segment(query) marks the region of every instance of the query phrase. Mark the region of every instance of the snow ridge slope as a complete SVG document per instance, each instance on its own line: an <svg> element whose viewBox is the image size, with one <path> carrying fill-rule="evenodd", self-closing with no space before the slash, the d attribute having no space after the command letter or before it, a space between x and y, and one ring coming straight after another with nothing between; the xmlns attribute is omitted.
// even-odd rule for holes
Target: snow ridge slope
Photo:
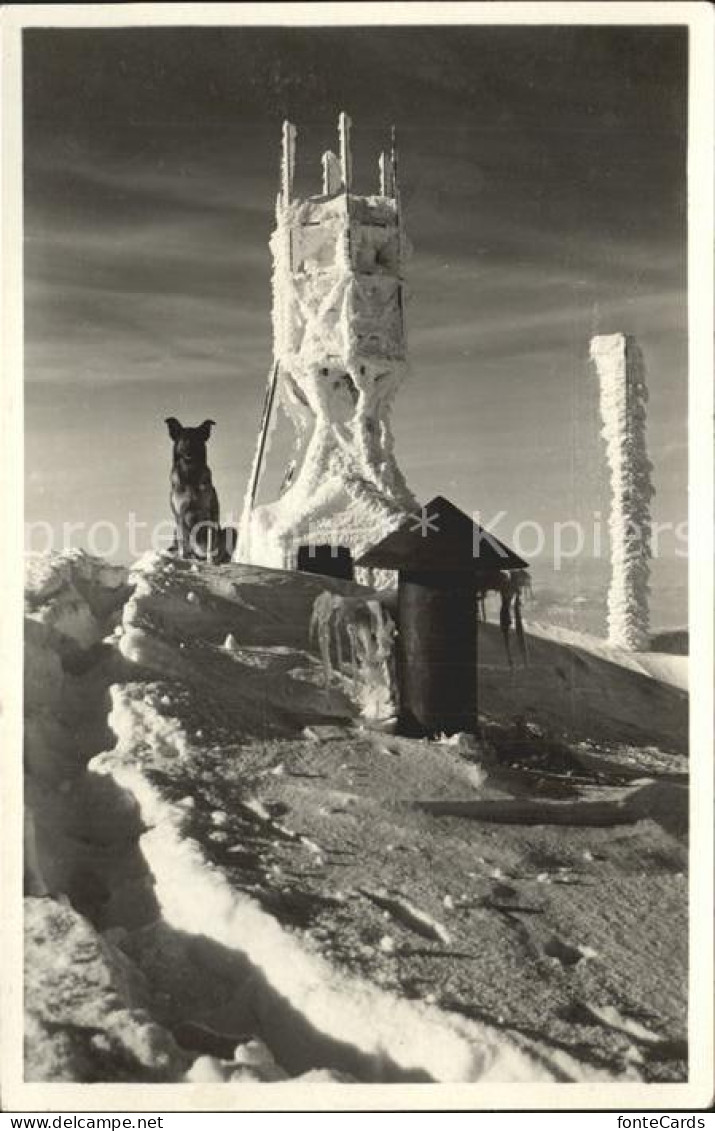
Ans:
<svg viewBox="0 0 715 1131"><path fill-rule="evenodd" d="M392 739L376 744L356 726L360 710L348 664L326 675L309 625L316 598L326 588L356 597L360 587L310 576L240 566L204 567L154 557L137 564L97 631L112 634L69 655L46 627L36 628L34 711L48 706L46 724L63 717L64 741L43 729L42 758L30 749L35 765L56 775L46 808L71 834L79 822L89 835L82 855L74 846L46 885L55 897L71 887L70 898L106 944L121 951L148 1016L188 1052L190 1079L236 1080L300 1076L317 1068L358 1081L442 1080L499 1081L639 1078L638 1070L615 1056L581 1055L581 1045L560 1022L567 1039L550 1040L548 1032L505 1019L486 984L463 998L445 988L488 967L495 947L504 969L519 956L520 936L502 928L524 912L544 917L523 933L524 947L548 995L554 995L563 953L568 956L570 983L590 992L605 973L575 945L552 942L545 906L523 908L512 893L532 880L503 884L503 870L521 868L516 852L499 848L501 869L488 867L462 890L489 891L471 912L465 899L446 898L442 912L429 887L399 883L409 859L416 876L438 877L445 861L430 855L456 827L453 818L417 814L413 850L404 820L422 780L427 798L469 795L483 788L478 768L447 748ZM357 965L337 960L344 936L369 924L377 945L360 944ZM424 979L408 994L407 975L442 963L444 993L429 993ZM384 979L371 951L405 975L402 985ZM248 1066L255 1040L264 1043L271 1067ZM459 852L473 853L468 833L456 833ZM383 867L378 832L384 826L390 839ZM336 935L333 950L319 943L326 926ZM360 873L361 856L386 875ZM168 1068L180 1079L184 1063L176 1053ZM73 742L81 702L84 736ZM328 856L330 883L309 878L324 873ZM398 861L388 880L387 859Z"/></svg>

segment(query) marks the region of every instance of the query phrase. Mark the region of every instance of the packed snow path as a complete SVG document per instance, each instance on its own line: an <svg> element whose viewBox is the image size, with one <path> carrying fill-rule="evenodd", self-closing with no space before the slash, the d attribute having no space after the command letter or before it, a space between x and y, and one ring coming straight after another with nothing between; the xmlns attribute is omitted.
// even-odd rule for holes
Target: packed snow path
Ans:
<svg viewBox="0 0 715 1131"><path fill-rule="evenodd" d="M29 588L27 757L31 776L28 862L34 864L28 918L29 1073L34 1079L269 1080L323 1077L363 1081L470 1080L678 1079L683 1063L685 941L672 928L684 911L684 760L677 750L608 749L547 739L536 726L487 724L480 749L415 742L354 729L358 709L349 675L337 673L326 689L321 659L309 649L310 610L321 589L346 584L240 566L200 569L162 559L147 562L130 577L79 557L57 561ZM633 716L641 695L655 710L675 692L638 673L624 673ZM610 789L622 831L588 826L578 815ZM498 808L496 826L454 816L448 807L469 801ZM573 840L549 827L542 808L561 805L575 813ZM602 1017L648 1022L656 1038L648 1045ZM543 826L524 824L524 793L541 797ZM91 957L90 976L65 983L78 951ZM647 768L651 792L612 765ZM655 863L646 893L637 871L645 858ZM602 754L603 773L588 768Z"/></svg>

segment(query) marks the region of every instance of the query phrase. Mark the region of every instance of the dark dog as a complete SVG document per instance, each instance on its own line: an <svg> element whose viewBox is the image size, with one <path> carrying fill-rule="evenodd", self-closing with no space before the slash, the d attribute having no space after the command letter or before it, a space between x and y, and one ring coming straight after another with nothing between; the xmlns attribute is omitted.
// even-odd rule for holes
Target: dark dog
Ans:
<svg viewBox="0 0 715 1131"><path fill-rule="evenodd" d="M219 502L207 461L206 446L214 421L206 420L197 428L184 428L176 418L170 417L165 420L173 443L173 458L170 501L175 523L175 541L172 551L178 551L181 557L209 560L227 560L225 543L219 523Z"/></svg>

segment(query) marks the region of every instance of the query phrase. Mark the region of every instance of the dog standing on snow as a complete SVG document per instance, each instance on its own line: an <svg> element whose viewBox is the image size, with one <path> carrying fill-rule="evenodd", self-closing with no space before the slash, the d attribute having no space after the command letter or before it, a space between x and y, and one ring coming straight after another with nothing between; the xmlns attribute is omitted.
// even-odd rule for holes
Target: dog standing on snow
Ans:
<svg viewBox="0 0 715 1131"><path fill-rule="evenodd" d="M184 428L176 418L170 417L165 420L173 445L170 503L175 523L175 541L172 550L178 551L181 557L212 560L225 558L219 523L219 502L207 461L206 447L214 421L208 419L196 428Z"/></svg>

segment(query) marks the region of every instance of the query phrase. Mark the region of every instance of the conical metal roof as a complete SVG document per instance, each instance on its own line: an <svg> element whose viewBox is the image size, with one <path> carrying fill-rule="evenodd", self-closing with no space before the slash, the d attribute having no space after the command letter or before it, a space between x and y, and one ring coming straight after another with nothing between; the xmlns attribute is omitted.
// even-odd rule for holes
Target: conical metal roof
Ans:
<svg viewBox="0 0 715 1131"><path fill-rule="evenodd" d="M444 497L436 496L422 508L421 513L410 516L403 524L357 560L356 565L415 572L467 572L473 574L482 574L496 571L528 568L528 564L498 539L476 523Z"/></svg>

